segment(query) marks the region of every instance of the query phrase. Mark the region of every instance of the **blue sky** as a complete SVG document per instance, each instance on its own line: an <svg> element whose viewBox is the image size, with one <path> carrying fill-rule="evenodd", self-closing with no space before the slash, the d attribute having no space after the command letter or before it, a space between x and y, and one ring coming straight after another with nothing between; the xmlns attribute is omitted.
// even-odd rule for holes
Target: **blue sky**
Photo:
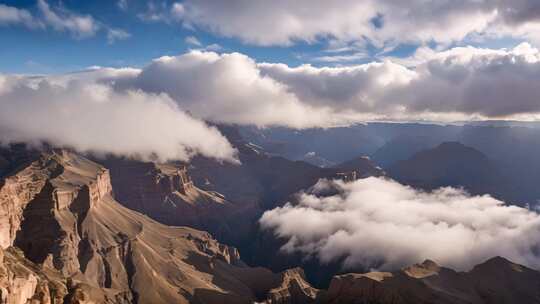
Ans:
<svg viewBox="0 0 540 304"><path fill-rule="evenodd" d="M157 1L151 2L126 0L124 8L117 1L104 1L48 0L47 3L53 12L57 13L92 17L94 21L102 27L120 29L130 34L128 38L115 40L112 44L108 39L106 31L100 30L91 36L82 38L64 30L55 30L51 28L30 28L20 23L0 23L0 35L2 42L0 49L0 71L6 73L44 74L65 72L79 70L92 66L103 66L118 67L127 66L138 67L146 65L151 59L166 55L177 55L194 48L203 48L209 45L219 45L218 52L241 52L260 62L280 62L294 67L307 62L316 66L331 65L348 65L380 60L386 56L401 57L411 56L420 45L438 46L436 43L428 41L399 43L381 56L382 46L376 47L369 41L363 43L361 50L350 50L342 53L326 52L334 39L331 35L309 40L297 39L290 45L263 45L247 42L241 37L227 38L228 34L218 34L204 26L187 26L183 21L168 19L165 15L161 20L145 21L143 16L153 10L157 14L166 14L176 2L170 1ZM480 42L468 40L454 41L446 44L444 48L459 45L472 45L488 47L512 47L524 39L511 37L499 37L495 39L485 39ZM1 5L28 11L36 18L41 18L36 0L0 0ZM346 60L322 61L315 58L341 55L348 56L354 54L360 56ZM200 47L186 42L186 37L194 37L201 42ZM372 22L376 29L386 25L376 18ZM355 42L349 39L343 43L351 45Z"/></svg>
<svg viewBox="0 0 540 304"><path fill-rule="evenodd" d="M243 43L237 39L223 37L201 30L187 28L178 23L147 21L142 20L136 15L143 13L148 9L145 3L131 2L126 10L121 10L115 1L68 1L47 1L53 7L60 6L74 13L83 15L89 14L100 22L116 28L125 29L132 36L109 44L106 33L101 32L92 37L82 39L74 37L68 33L51 30L32 29L19 25L10 25L0 26L0 35L2 42L0 49L0 71L7 73L58 73L84 69L90 66L109 66L113 67L132 66L137 67L145 65L152 59L165 55L177 55L198 47L185 41L186 37L194 36L204 45L218 44L221 48L219 52L241 52L259 61L280 62L296 65L306 62L300 57L317 52L324 47L324 42L310 43L303 43L290 47L275 46L261 47ZM36 0L10 1L1 0L1 4L25 9L36 12Z"/></svg>

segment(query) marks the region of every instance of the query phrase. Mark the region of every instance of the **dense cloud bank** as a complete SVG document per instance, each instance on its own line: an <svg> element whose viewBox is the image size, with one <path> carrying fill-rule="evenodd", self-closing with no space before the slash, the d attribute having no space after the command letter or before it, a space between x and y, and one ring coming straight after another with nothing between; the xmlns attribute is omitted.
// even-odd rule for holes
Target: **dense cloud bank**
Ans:
<svg viewBox="0 0 540 304"><path fill-rule="evenodd" d="M538 119L540 115L540 85L540 52L525 42L512 49L497 50L462 47L439 52L423 48L407 60L376 62L345 67L315 67L308 65L293 67L277 63L260 63L240 53L220 54L213 52L193 51L177 56L159 57L141 69L129 68L118 69L98 67L76 73L42 76L0 76L1 128L11 131L9 139L44 140L85 150L93 150L123 154L157 155L163 159L175 158L186 159L196 153L220 159L233 160L234 149L215 129L207 126L203 121L220 123L253 124L261 127L280 126L295 128L326 127L376 120L403 121L413 120L448 121L475 119Z"/></svg>
<svg viewBox="0 0 540 304"><path fill-rule="evenodd" d="M34 143L45 141L55 145L72 147L80 151L90 151L146 158L157 158L161 160L174 159L186 160L194 154L200 154L222 160L235 161L235 151L227 140L215 129L183 112L168 96L151 94L140 91L115 91L110 86L89 81L90 73L83 80L58 77L43 78L0 76L0 142L24 141ZM123 73L113 73L118 77ZM107 73L100 73L102 77Z"/></svg>
<svg viewBox="0 0 540 304"><path fill-rule="evenodd" d="M537 252L540 245L540 214L527 209L514 206L506 206L503 202L488 196L471 196L461 190L450 188L441 188L430 193L422 192L386 179L371 177L350 183L321 180L314 188L313 193L300 193L299 204L294 206L290 204L265 212L260 220L261 227L275 231L276 235L289 241L281 248L286 252L300 252L317 258L323 263L343 259L344 267L362 266L389 269L420 262L428 257L442 264L464 270L493 256L501 255L516 262L535 267L540 267L540 257ZM329 189L337 189L337 194L330 196L319 195Z"/></svg>
<svg viewBox="0 0 540 304"><path fill-rule="evenodd" d="M116 81L116 89L140 89L147 92L168 94L183 108L200 118L224 123L254 124L260 126L284 126L296 128L324 127L368 120L426 120L445 121L475 119L532 119L540 117L540 90L537 83L540 79L540 52L525 42L511 50L501 49L497 50L461 47L442 52L436 52L430 49L421 49L404 64L389 60L345 67L315 67L308 65L290 67L284 64L258 63L249 57L238 53L224 54L196 51L173 57L162 57L155 60L134 77Z"/></svg>
<svg viewBox="0 0 540 304"><path fill-rule="evenodd" d="M181 3L177 3L171 11L186 26L203 28L228 37L236 37L246 42L261 45L289 45L299 41L313 42L321 38L328 38L344 43L351 41L362 43L368 42L383 47L393 46L403 42L420 43L436 41L444 44L465 39L483 39L493 37L515 37L539 40L538 31L540 27L540 4L535 0L481 0L435 1L413 0L404 1L386 0L339 0L333 1L315 0L285 1L242 0L224 1L200 0L186 0Z"/></svg>

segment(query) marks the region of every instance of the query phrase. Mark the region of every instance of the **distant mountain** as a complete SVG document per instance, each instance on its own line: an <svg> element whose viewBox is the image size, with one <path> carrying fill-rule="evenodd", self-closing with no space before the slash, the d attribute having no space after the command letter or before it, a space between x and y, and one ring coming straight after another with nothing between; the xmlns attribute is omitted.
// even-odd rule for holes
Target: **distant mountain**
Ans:
<svg viewBox="0 0 540 304"><path fill-rule="evenodd" d="M439 141L426 136L412 136L402 135L391 139L381 147L371 156L374 162L387 169L396 164L397 162L408 159L416 153L420 152L420 151L434 147L441 143Z"/></svg>
<svg viewBox="0 0 540 304"><path fill-rule="evenodd" d="M421 151L415 154L409 159L398 162L388 170L389 176L402 183L429 190L445 186L462 187L474 194L483 194L488 193L497 196L502 196L507 186L504 179L494 163L485 155L474 148L468 147L458 142L445 142L434 148Z"/></svg>

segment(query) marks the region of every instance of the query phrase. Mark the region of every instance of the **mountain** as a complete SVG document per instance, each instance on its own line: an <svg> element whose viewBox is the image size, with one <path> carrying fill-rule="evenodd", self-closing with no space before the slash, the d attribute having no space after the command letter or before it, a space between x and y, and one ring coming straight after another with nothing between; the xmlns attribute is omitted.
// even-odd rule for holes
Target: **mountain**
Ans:
<svg viewBox="0 0 540 304"><path fill-rule="evenodd" d="M397 163L388 170L389 176L398 181L419 188L430 190L445 186L460 187L464 188L473 194L483 194L487 193L497 196L502 196L507 186L504 179L494 163L485 155L476 149L466 146L458 142L445 142L434 148L421 151L415 154L410 158Z"/></svg>
<svg viewBox="0 0 540 304"><path fill-rule="evenodd" d="M440 142L428 136L414 136L402 135L391 139L381 147L372 155L372 159L378 164L387 169L391 167L400 161L407 160L415 154L421 151L437 146Z"/></svg>
<svg viewBox="0 0 540 304"><path fill-rule="evenodd" d="M429 261L393 272L380 272L344 274L333 277L327 290L314 289L306 279L302 269L294 268L277 273L264 268L246 266L235 248L219 243L209 233L192 228L166 226L123 206L116 200L108 169L76 153L63 149L32 150L19 146L0 148L0 155L5 160L0 177L0 298L2 303L41 304L138 303L357 303L540 303L540 273L499 257L491 259L467 272L457 272ZM163 174L175 176L177 171L158 166Z"/></svg>
<svg viewBox="0 0 540 304"><path fill-rule="evenodd" d="M236 249L219 243L208 233L191 228L166 226L121 205L115 200L108 170L98 164L68 150L28 151L15 151L3 149L1 155L9 155L9 165L5 166L0 181L0 243L3 253L3 263L0 268L0 290L5 303L25 303L30 299L35 303L248 303L255 301L273 301L278 299L282 302L302 297L310 300L317 293L304 281L302 270L294 269L278 274L265 269L248 267L242 262Z"/></svg>
<svg viewBox="0 0 540 304"><path fill-rule="evenodd" d="M385 171L381 168L376 165L369 157L365 156L361 156L339 164L333 167L344 172L355 172L358 178L363 178L371 176L382 176L386 175Z"/></svg>
<svg viewBox="0 0 540 304"><path fill-rule="evenodd" d="M335 165L335 163L328 160L316 154L316 152L308 152L303 156L301 160L303 161L322 168L331 167Z"/></svg>
<svg viewBox="0 0 540 304"><path fill-rule="evenodd" d="M511 262L501 257L496 257L476 266L468 272L457 272L451 269L442 267L430 260L393 272L373 272L362 274L347 274L334 277L328 290L322 293L318 299L319 303L358 303L391 304L440 303L448 304L529 303L540 303L540 272Z"/></svg>

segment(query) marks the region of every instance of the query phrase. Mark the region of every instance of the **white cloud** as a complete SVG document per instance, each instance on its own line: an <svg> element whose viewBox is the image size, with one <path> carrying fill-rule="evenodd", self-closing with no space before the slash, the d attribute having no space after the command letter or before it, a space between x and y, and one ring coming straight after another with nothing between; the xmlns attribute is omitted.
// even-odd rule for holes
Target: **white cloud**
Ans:
<svg viewBox="0 0 540 304"><path fill-rule="evenodd" d="M194 36L189 36L185 38L184 41L188 44L196 46L202 46L202 43Z"/></svg>
<svg viewBox="0 0 540 304"><path fill-rule="evenodd" d="M220 51L224 48L222 46L216 43L212 43L214 44L210 44L205 47L204 50L209 51L213 51L215 52Z"/></svg>
<svg viewBox="0 0 540 304"><path fill-rule="evenodd" d="M381 63L372 63L346 67L326 67L318 68L307 65L292 68L282 64L259 64L262 74L286 85L289 91L305 104L320 106L325 105L336 110L349 110L366 114L370 114L372 118L393 120L410 119L449 120L499 118L513 118L525 115L536 117L540 114L539 88L536 84L540 77L540 52L526 42L510 50L502 49L496 50L467 47L454 48L447 51L437 52L420 48L415 57L396 63L388 60Z"/></svg>
<svg viewBox="0 0 540 304"><path fill-rule="evenodd" d="M74 37L78 39L82 39L95 36L97 32L101 30L106 33L108 42L113 43L117 40L128 39L131 35L123 29L112 28L98 21L92 16L87 14L83 15L73 12L62 6L52 7L44 0L37 0L37 9L38 13L34 15L27 10L0 4L0 26L5 25L23 25L31 29L45 29L49 28L56 31L69 33ZM118 6L122 5L126 1L119 1Z"/></svg>
<svg viewBox="0 0 540 304"><path fill-rule="evenodd" d="M255 61L248 57L239 53L219 54L212 52L193 51L183 55L174 57L167 56L159 58L143 69L141 73L135 78L117 82L117 88L128 87L154 93L166 93L178 103L180 107L188 111L197 117L216 122L247 124L254 124L260 126L279 125L300 128L339 124L346 115L333 113L333 110L324 106L314 107L304 104L294 95L287 92L285 85L262 75Z"/></svg>
<svg viewBox="0 0 540 304"><path fill-rule="evenodd" d="M30 12L24 9L20 9L6 5L0 4L0 25L22 24L30 28L33 28L39 26L36 21L30 13Z"/></svg>
<svg viewBox="0 0 540 304"><path fill-rule="evenodd" d="M109 44L113 44L115 42L119 40L123 40L127 39L131 37L131 34L121 29L115 29L111 28L107 30L107 39Z"/></svg>
<svg viewBox="0 0 540 304"><path fill-rule="evenodd" d="M123 11L126 11L128 8L128 1L126 0L118 0L117 3L118 8Z"/></svg>
<svg viewBox="0 0 540 304"><path fill-rule="evenodd" d="M171 7L171 13L174 18L179 19L183 18L183 16L185 12L184 6L180 3L173 3L173 5Z"/></svg>
<svg viewBox="0 0 540 304"><path fill-rule="evenodd" d="M91 72L54 77L28 77L0 76L0 142L22 141L33 142L46 141L55 145L72 147L78 150L118 154L146 158L156 157L161 160L174 159L187 160L196 153L221 160L234 161L236 152L218 130L190 116L180 109L168 96L161 94L150 94L135 90L119 92L103 81L107 79L119 79L137 71L128 70L99 69Z"/></svg>
<svg viewBox="0 0 540 304"><path fill-rule="evenodd" d="M44 23L58 31L65 31L69 32L76 37L81 38L89 37L95 35L99 28L99 26L92 16L88 15L78 15L65 9L61 10L52 10L48 3L44 0L38 0L37 3L38 8L43 17Z"/></svg>
<svg viewBox="0 0 540 304"><path fill-rule="evenodd" d="M129 88L157 94L164 93L171 97L180 107L201 119L223 123L253 124L259 126L284 126L296 128L324 127L376 120L390 120L395 121L412 120L450 121L473 119L533 119L540 116L539 88L536 84L540 78L540 51L525 43L509 50L503 49L456 48L441 52L421 49L403 65L389 60L345 67L315 67L308 65L290 67L284 64L258 63L249 57L238 53L222 54L203 51L194 51L178 56L167 56L156 59L142 69L118 78L108 77L117 90Z"/></svg>
<svg viewBox="0 0 540 304"><path fill-rule="evenodd" d="M323 62L330 63L336 63L349 62L363 60L369 58L368 54L363 52L357 52L355 53L339 55L330 55L320 56L313 58L313 61Z"/></svg>
<svg viewBox="0 0 540 304"><path fill-rule="evenodd" d="M320 181L311 194L302 193L299 197L299 204L294 206L290 204L265 212L259 222L263 228L273 230L277 236L289 240L283 248L286 252L300 252L317 257L322 263L342 259L345 267L363 266L386 269L400 267L429 258L442 264L464 270L491 257L499 255L532 267L540 267L540 258L537 254L537 249L540 244L540 215L530 210L514 206L507 206L502 202L488 196L471 196L461 190L450 188L441 188L430 193L422 192L386 179L372 177L349 183ZM329 188L336 188L338 193L332 196L323 196L318 194Z"/></svg>
<svg viewBox="0 0 540 304"><path fill-rule="evenodd" d="M48 76L47 81L52 84L66 87L71 80L77 80L82 83L96 83L113 87L115 94L126 94L126 90L139 91L151 96L165 94L181 109L202 120L223 123L254 124L261 127L272 126L283 126L295 128L326 127L375 120L424 120L441 121L500 118L513 119L532 119L540 117L540 90L537 84L540 79L540 51L525 43L509 50L504 49L494 50L469 47L452 49L442 52L420 49L407 65L387 61L342 67L315 67L308 65L290 67L284 64L258 63L248 56L237 53L223 54L195 50L179 56L167 56L156 59L142 69L125 69L98 68L80 73ZM26 82L39 83L39 79Z"/></svg>
<svg viewBox="0 0 540 304"><path fill-rule="evenodd" d="M325 1L315 0L286 1L240 0L227 1L197 0L185 0L179 7L176 17L187 26L197 26L228 37L237 37L248 43L263 45L289 45L299 41L311 42L324 38L346 41L360 41L367 40L380 47L397 42L408 42L421 43L433 41L444 44L461 40L473 35L525 37L535 37L540 27L540 8L536 0L448 1L435 1L413 0L405 1L383 0L366 0L362 1L348 0Z"/></svg>

